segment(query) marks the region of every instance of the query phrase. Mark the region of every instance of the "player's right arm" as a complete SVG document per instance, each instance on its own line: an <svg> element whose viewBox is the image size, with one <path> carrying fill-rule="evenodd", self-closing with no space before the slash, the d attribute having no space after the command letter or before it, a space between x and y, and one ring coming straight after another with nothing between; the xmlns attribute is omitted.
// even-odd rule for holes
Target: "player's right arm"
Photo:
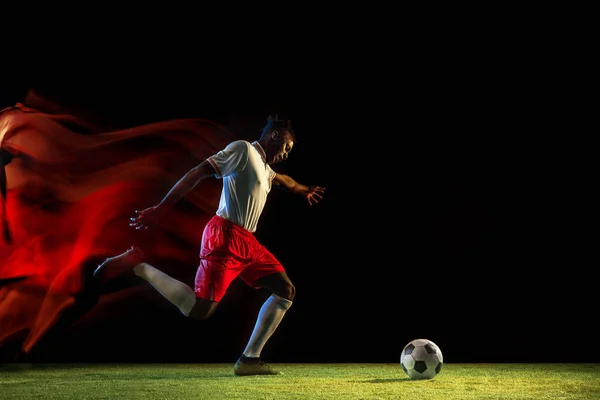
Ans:
<svg viewBox="0 0 600 400"><path fill-rule="evenodd" d="M164 213L180 200L203 180L211 176L215 176L216 172L214 168L207 159L186 173L171 189L158 205L140 211L136 211L137 216L132 218L130 225L136 229L146 228L151 224L156 223Z"/></svg>

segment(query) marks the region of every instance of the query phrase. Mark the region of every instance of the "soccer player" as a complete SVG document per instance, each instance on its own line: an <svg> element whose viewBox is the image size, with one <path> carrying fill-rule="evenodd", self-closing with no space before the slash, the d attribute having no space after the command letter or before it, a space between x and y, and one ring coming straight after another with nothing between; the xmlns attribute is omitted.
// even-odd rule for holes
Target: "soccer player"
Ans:
<svg viewBox="0 0 600 400"><path fill-rule="evenodd" d="M239 375L272 375L281 373L261 360L261 351L278 326L294 300L295 288L282 265L271 252L258 242L254 234L268 195L273 185L283 188L292 193L303 196L311 206L321 200L326 188L318 186L307 186L299 183L289 176L274 172L270 165L286 160L293 149L295 137L290 121L270 116L257 141L235 140L190 170L177 182L157 205L136 212L129 225L137 229L145 229L158 221L174 205L203 180L212 177L224 180L217 212L204 227L199 256L199 263L193 288L171 277L144 261L143 251L134 246L118 256L107 258L94 272L94 277L103 282L125 273L132 273L147 281L186 316L193 319L204 320L212 316L231 283L238 276L248 285L256 289L263 288L272 293L261 307L255 326L245 349L234 366L234 374Z"/></svg>

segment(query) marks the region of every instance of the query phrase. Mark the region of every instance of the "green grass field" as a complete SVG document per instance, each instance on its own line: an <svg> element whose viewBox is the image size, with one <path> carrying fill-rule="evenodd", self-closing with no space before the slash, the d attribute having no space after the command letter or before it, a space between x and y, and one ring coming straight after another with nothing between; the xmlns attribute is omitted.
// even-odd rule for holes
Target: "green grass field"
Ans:
<svg viewBox="0 0 600 400"><path fill-rule="evenodd" d="M480 399L498 400L503 399L553 400L570 399L600 399L600 364L445 364L440 374L432 380L413 381L406 378L399 364L271 364L283 371L285 375L240 377L233 375L233 364L11 364L0 366L0 399L78 399L204 399L211 400L228 399L260 400L313 399L425 399L429 400Z"/></svg>

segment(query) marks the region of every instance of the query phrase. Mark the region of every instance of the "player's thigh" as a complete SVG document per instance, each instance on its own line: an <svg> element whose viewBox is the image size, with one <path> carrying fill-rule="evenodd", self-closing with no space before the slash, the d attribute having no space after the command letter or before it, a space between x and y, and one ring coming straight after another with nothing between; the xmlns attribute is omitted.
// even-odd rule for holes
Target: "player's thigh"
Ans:
<svg viewBox="0 0 600 400"><path fill-rule="evenodd" d="M216 302L220 302L234 279L239 275L242 270L242 265L239 261L232 258L220 258L210 257L200 261L197 271L194 284L194 290L196 297Z"/></svg>

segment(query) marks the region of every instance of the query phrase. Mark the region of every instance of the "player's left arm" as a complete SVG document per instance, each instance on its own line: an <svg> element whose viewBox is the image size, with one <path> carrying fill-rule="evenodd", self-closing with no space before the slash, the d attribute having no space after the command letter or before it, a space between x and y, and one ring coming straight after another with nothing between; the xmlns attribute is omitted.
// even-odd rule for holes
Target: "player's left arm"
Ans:
<svg viewBox="0 0 600 400"><path fill-rule="evenodd" d="M321 200L326 188L314 185L308 186L300 183L295 180L291 177L287 175L279 173L276 173L273 179L273 183L278 186L292 193L300 195L306 198L310 206L311 206Z"/></svg>

